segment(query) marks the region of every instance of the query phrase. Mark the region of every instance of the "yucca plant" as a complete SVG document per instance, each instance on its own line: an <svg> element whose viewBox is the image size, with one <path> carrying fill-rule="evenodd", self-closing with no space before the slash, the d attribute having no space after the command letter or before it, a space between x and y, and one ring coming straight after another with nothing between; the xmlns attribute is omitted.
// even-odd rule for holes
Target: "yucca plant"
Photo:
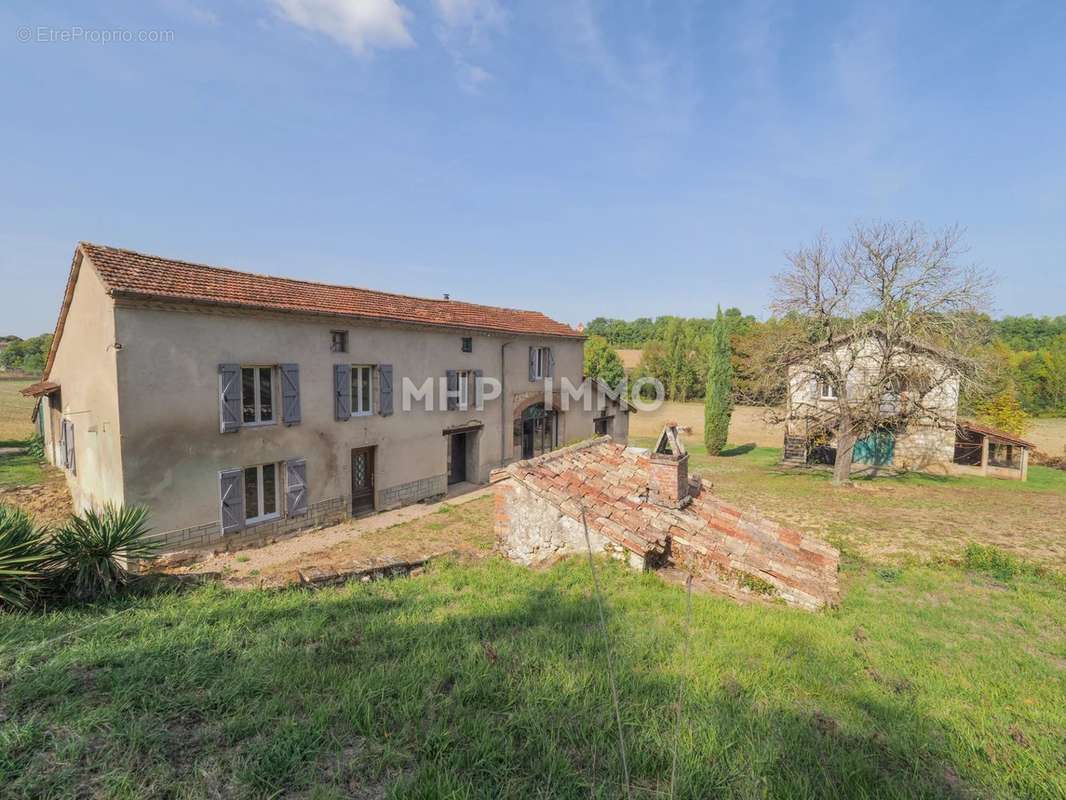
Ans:
<svg viewBox="0 0 1066 800"><path fill-rule="evenodd" d="M41 586L48 566L52 560L53 554L47 529L36 525L30 515L23 510L0 504L0 606L11 608L23 608L29 604Z"/></svg>
<svg viewBox="0 0 1066 800"><path fill-rule="evenodd" d="M56 533L53 540L56 555L57 579L74 599L87 600L112 596L121 587L131 581L133 574L126 568L130 561L154 558L158 545L144 538L150 529L147 524L148 510L140 506L116 506L108 504L99 512L92 508L79 515L71 517L67 524Z"/></svg>

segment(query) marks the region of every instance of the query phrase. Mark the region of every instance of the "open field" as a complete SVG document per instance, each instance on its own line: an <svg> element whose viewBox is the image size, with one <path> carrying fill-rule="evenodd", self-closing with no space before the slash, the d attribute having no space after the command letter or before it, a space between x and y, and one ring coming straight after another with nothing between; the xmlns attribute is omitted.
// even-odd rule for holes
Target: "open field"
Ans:
<svg viewBox="0 0 1066 800"><path fill-rule="evenodd" d="M634 437L652 437L659 433L665 421L675 420L680 424L693 428L689 441L703 441L703 404L666 402L655 412L638 412L630 417L630 435ZM729 441L740 444L752 443L759 447L781 447L783 438L783 427L769 425L764 421L765 408L739 405L734 411L730 426ZM1050 455L1063 455L1066 450L1066 418L1042 418L1032 420L1031 429L1025 434L1040 450Z"/></svg>
<svg viewBox="0 0 1066 800"><path fill-rule="evenodd" d="M666 402L654 412L638 412L630 416L630 437L637 438L658 436L666 421L675 421L680 425L690 427L693 432L685 437L687 442L702 442L704 411L703 402L693 403ZM783 439L783 426L771 426L764 421L765 408L750 406L738 406L734 410L731 420L728 441L739 443L752 443L759 447L781 447Z"/></svg>
<svg viewBox="0 0 1066 800"><path fill-rule="evenodd" d="M25 378L11 379L0 377L0 442L23 441L34 433L33 425L30 419L34 403L32 399L23 397L18 391L34 382Z"/></svg>
<svg viewBox="0 0 1066 800"><path fill-rule="evenodd" d="M934 476L914 474L855 481L854 487L832 487L827 469L790 469L779 467L780 449L737 447L721 457L708 457L704 447L691 436L686 442L691 454L689 471L699 471L715 493L744 509L751 509L825 539L849 553L880 563L898 563L909 559L928 560L957 553L969 542L993 545L1034 561L1066 572L1066 471L1032 466L1028 482ZM635 445L652 446L654 438L632 440Z"/></svg>

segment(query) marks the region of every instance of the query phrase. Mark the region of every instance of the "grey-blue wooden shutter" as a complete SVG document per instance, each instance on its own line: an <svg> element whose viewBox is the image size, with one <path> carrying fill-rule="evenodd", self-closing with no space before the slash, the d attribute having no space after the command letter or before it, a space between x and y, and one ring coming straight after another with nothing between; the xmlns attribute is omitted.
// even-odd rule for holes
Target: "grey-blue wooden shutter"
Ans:
<svg viewBox="0 0 1066 800"><path fill-rule="evenodd" d="M545 377L554 377L555 361L552 348L545 348Z"/></svg>
<svg viewBox="0 0 1066 800"><path fill-rule="evenodd" d="M335 364L334 369L334 400L335 420L348 420L351 416L351 365L345 364Z"/></svg>
<svg viewBox="0 0 1066 800"><path fill-rule="evenodd" d="M242 529L245 521L242 470L220 471L220 518L221 530L223 534L232 532Z"/></svg>
<svg viewBox="0 0 1066 800"><path fill-rule="evenodd" d="M293 425L301 422L301 410L299 368L297 364L281 364L279 368L281 378L282 400L282 422L287 425Z"/></svg>
<svg viewBox="0 0 1066 800"><path fill-rule="evenodd" d="M75 432L75 427L73 421L67 421L67 432L65 440L67 451L66 462L67 460L67 467L73 476L77 474L76 463Z"/></svg>
<svg viewBox="0 0 1066 800"><path fill-rule="evenodd" d="M378 366L379 374L379 396L378 411L383 416L388 416L393 414L393 368L391 364L382 364Z"/></svg>
<svg viewBox="0 0 1066 800"><path fill-rule="evenodd" d="M537 379L536 374L536 357L535 348L531 346L528 350L528 376L530 381L534 381Z"/></svg>
<svg viewBox="0 0 1066 800"><path fill-rule="evenodd" d="M482 410L484 406L482 399L483 391L482 386L483 370L479 369L473 370L474 378L475 409Z"/></svg>
<svg viewBox="0 0 1066 800"><path fill-rule="evenodd" d="M241 426L242 417L241 408L241 369L239 364L219 364L220 382L220 432L224 433L237 431Z"/></svg>
<svg viewBox="0 0 1066 800"><path fill-rule="evenodd" d="M446 370L446 385L447 389L446 406L447 410L457 410L459 402L458 391L459 391L458 374L457 370Z"/></svg>
<svg viewBox="0 0 1066 800"><path fill-rule="evenodd" d="M306 461L302 459L286 461L286 512L289 517L301 516L307 513L308 507L308 499L306 473Z"/></svg>
<svg viewBox="0 0 1066 800"><path fill-rule="evenodd" d="M58 456L59 464L57 465L66 469L68 456L67 445L67 419L61 419L60 424Z"/></svg>

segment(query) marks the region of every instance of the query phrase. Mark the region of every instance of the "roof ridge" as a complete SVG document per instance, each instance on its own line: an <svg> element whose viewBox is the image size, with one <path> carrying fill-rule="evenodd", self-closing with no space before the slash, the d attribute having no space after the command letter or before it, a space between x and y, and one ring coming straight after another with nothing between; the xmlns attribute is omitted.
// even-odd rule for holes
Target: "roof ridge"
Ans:
<svg viewBox="0 0 1066 800"><path fill-rule="evenodd" d="M515 313L536 315L555 322L552 318L540 311L480 303L464 300L444 299L377 289L361 286L298 278L257 272L226 266L222 266L159 255L131 249L81 240L79 246L129 254L134 256L220 272L232 273L257 278L266 278L305 285L367 292L388 297L394 297L442 305L462 305L479 308L484 308Z"/></svg>

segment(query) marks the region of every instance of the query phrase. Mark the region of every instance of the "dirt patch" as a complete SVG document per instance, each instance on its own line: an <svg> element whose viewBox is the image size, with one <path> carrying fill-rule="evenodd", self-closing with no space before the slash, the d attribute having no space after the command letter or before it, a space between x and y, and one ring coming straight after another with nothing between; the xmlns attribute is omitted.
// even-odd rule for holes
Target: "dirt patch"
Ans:
<svg viewBox="0 0 1066 800"><path fill-rule="evenodd" d="M34 485L0 489L0 503L22 508L35 517L38 523L54 527L65 523L73 511L72 499L62 471L53 467L44 467L44 481Z"/></svg>
<svg viewBox="0 0 1066 800"><path fill-rule="evenodd" d="M227 585L238 587L280 586L301 582L300 575L337 574L371 570L399 563L410 563L449 553L464 557L480 558L490 551L494 540L492 525L492 498L482 490L464 497L425 506L418 505L380 514L313 532L264 547L211 555L196 563L167 569L170 574L218 573Z"/></svg>

